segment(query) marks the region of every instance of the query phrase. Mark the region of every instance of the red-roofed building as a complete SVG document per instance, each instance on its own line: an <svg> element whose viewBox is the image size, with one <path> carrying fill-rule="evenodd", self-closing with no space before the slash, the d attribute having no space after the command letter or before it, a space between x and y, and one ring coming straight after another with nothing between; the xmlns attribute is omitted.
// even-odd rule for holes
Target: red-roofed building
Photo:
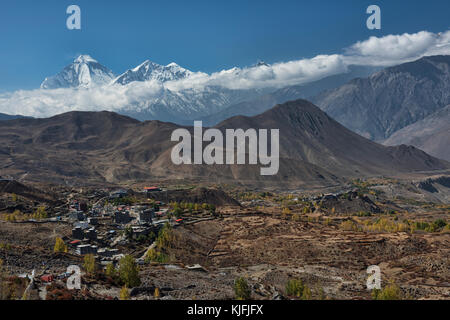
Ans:
<svg viewBox="0 0 450 320"><path fill-rule="evenodd" d="M48 283L53 281L54 280L54 276L52 275L45 275L41 276L41 281L45 282L49 282Z"/></svg>

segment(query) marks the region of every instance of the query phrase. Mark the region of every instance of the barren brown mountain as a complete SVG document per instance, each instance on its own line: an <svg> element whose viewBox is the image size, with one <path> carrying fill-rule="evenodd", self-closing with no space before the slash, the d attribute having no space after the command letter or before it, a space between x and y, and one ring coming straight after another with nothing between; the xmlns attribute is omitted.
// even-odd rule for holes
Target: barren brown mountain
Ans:
<svg viewBox="0 0 450 320"><path fill-rule="evenodd" d="M280 170L276 176L260 176L260 165L235 165L229 166L187 165L177 166L172 163L170 157L172 147L176 144L170 141L171 133L180 126L174 124L155 121L142 122L110 112L72 112L45 119L20 119L0 122L0 176L22 179L72 183L120 182L157 180L192 179L212 183L220 182L253 185L272 185L295 187L303 185L318 186L338 184L347 178L377 175L388 175L418 171L429 171L449 169L449 163L432 157L411 146L386 147L366 139L345 128L308 101L298 100L283 104L255 117L234 117L221 123L216 127L222 130L235 128L280 129Z"/></svg>

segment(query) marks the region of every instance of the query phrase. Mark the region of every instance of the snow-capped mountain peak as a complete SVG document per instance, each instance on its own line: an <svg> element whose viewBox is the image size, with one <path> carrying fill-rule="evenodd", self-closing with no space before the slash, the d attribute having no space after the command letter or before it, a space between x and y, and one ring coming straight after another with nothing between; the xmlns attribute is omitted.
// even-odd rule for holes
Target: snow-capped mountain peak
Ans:
<svg viewBox="0 0 450 320"><path fill-rule="evenodd" d="M74 61L74 63L98 63L98 61L94 59L89 55L79 55Z"/></svg>
<svg viewBox="0 0 450 320"><path fill-rule="evenodd" d="M89 55L79 55L73 62L73 63L65 67L61 72L54 76L48 77L42 82L41 87L43 89L72 88L77 87L89 87L101 85L109 83L114 79L114 75L112 71L99 63Z"/></svg>
<svg viewBox="0 0 450 320"><path fill-rule="evenodd" d="M126 71L126 72L119 76L114 80L114 83L125 85L135 81L142 81L155 80L159 82L163 82L183 79L188 77L193 73L188 70L183 68L177 64L173 62L165 66L155 63L149 60L146 60L141 64L134 68Z"/></svg>

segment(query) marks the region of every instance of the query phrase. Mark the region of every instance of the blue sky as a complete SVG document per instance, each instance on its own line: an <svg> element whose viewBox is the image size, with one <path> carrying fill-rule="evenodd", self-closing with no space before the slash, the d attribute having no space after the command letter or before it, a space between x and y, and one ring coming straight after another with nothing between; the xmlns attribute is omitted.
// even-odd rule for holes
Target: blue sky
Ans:
<svg viewBox="0 0 450 320"><path fill-rule="evenodd" d="M261 60L271 63L312 57L318 54L342 53L344 48L373 36L381 36L389 34L413 33L424 30L436 33L449 30L450 0L409 1L391 0L387 1L337 0L318 1L270 0L175 1L121 0L40 0L2 0L0 4L0 91L37 88L43 79L58 72L78 54L83 53L89 54L116 73L120 73L148 59L164 65L173 61L193 71L213 72L235 66L244 67ZM82 12L82 31L71 31L66 29L66 8L71 4L80 5ZM380 5L382 12L382 31L371 31L366 28L366 8L372 4Z"/></svg>

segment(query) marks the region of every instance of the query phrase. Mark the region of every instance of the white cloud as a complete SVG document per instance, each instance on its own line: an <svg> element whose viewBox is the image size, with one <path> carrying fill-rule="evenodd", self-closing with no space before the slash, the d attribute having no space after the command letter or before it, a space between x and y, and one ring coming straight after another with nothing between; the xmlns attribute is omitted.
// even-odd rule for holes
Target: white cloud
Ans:
<svg viewBox="0 0 450 320"><path fill-rule="evenodd" d="M203 73L196 73L186 79L168 82L163 85L170 90L177 91L192 88L200 89L206 86L221 86L230 89L247 89L271 87L280 87L289 85L307 83L334 74L341 73L346 71L346 65L340 55L322 55L309 59L305 59L283 63L277 63L270 66L264 65L242 69L238 68L234 68L214 73L210 75Z"/></svg>
<svg viewBox="0 0 450 320"><path fill-rule="evenodd" d="M359 42L353 45L345 51L344 59L347 64L369 65L378 66L389 66L415 60L424 56L442 54L450 54L450 31L441 34L437 34L425 31L422 31L417 33L411 34L406 33L401 35L389 35L382 37L372 37L367 40Z"/></svg>
<svg viewBox="0 0 450 320"><path fill-rule="evenodd" d="M15 92L0 94L0 113L19 114L37 117L44 117L75 110L89 110L93 111L104 110L117 111L121 109L146 108L154 102L163 99L168 90L181 99L185 99L188 91L198 94L210 86L218 86L230 89L239 89L272 88L311 82L328 76L345 72L350 65L390 66L414 60L427 55L450 54L450 31L437 34L425 31L412 34L392 35L381 37L372 37L364 41L358 42L344 50L344 54L326 55L319 55L313 58L293 61L276 63L270 66L262 66L246 68L235 68L228 70L224 70L210 74L195 72L188 78L177 81L170 81L163 84L155 81L139 82L134 82L125 86L117 85L110 85L91 88L43 90L38 89L29 91L20 90Z"/></svg>
<svg viewBox="0 0 450 320"><path fill-rule="evenodd" d="M55 89L49 90L39 89L28 91L20 90L12 93L0 94L0 112L2 113L26 115L36 117L45 117L71 111L100 111L105 110L112 111L116 111L131 105L135 105L142 101L148 101L159 97L163 89L161 84L154 81L136 82L129 86L116 85L88 88L66 89Z"/></svg>

